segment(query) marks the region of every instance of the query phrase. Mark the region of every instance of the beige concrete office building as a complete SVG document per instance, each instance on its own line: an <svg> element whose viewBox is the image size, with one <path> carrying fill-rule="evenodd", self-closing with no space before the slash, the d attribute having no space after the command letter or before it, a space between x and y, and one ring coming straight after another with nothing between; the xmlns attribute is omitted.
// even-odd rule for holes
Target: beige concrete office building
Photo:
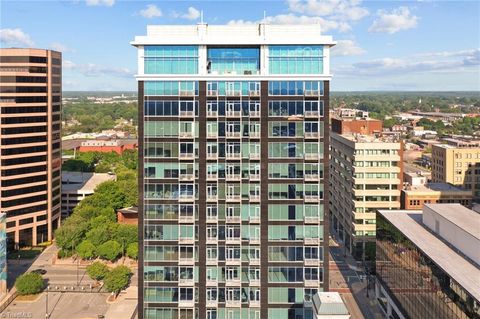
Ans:
<svg viewBox="0 0 480 319"><path fill-rule="evenodd" d="M34 245L52 239L53 233L60 223L61 169L61 53L49 50L33 49L16 49L0 49L0 111L1 128L0 132L1 188L0 213L7 213L7 240L9 248Z"/></svg>
<svg viewBox="0 0 480 319"><path fill-rule="evenodd" d="M357 260L368 260L374 257L374 253L376 230L376 210L381 209L400 209L400 196L403 174L402 154L403 150L402 143L390 137L377 137L373 135L345 134L331 133L330 181L330 203L331 221L334 230L341 240L345 242L345 246Z"/></svg>
<svg viewBox="0 0 480 319"><path fill-rule="evenodd" d="M473 194L477 201L480 200L480 147L474 146L457 147L451 145L444 144L440 145L434 145L432 148L432 182L443 182L464 188L468 190L472 190Z"/></svg>

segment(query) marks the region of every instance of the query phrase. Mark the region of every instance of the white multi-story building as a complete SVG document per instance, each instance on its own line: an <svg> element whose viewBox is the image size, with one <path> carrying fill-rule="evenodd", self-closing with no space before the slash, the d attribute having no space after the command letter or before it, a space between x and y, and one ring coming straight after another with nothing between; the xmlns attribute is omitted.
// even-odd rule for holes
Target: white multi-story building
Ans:
<svg viewBox="0 0 480 319"><path fill-rule="evenodd" d="M331 37L321 35L320 25L213 25L199 24L191 26L147 26L147 36L137 36L131 44L138 48L139 130L140 177L139 181L139 225L141 229L139 273L139 318L262 319L312 318L311 309L304 309L304 302L317 292L328 289L328 229L325 225L328 199L324 176L328 176L328 110L330 74L329 54L334 43Z"/></svg>
<svg viewBox="0 0 480 319"><path fill-rule="evenodd" d="M373 135L339 134L332 132L331 137L330 205L331 219L334 230L338 233L340 240L344 241L346 249L350 251L357 260L370 260L374 258L376 211L380 209L400 209L400 199L402 184L402 143L389 137L377 137Z"/></svg>

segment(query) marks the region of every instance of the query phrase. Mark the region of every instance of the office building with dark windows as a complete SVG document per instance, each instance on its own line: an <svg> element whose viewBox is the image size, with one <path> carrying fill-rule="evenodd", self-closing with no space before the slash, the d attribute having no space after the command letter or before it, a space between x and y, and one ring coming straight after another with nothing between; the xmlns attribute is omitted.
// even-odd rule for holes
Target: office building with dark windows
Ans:
<svg viewBox="0 0 480 319"><path fill-rule="evenodd" d="M377 216L376 279L376 296L388 318L430 318L455 319L480 318L480 214L458 204L424 204L423 211L403 210L380 210Z"/></svg>
<svg viewBox="0 0 480 319"><path fill-rule="evenodd" d="M0 108L1 130L0 134L1 188L0 213L6 213L7 241L9 249L33 245L52 240L53 233L60 223L61 173L61 53L54 51L38 49L18 49L0 49Z"/></svg>
<svg viewBox="0 0 480 319"><path fill-rule="evenodd" d="M268 319L313 318L312 309L305 306L317 292L328 290L328 218L323 217L328 211L328 114L330 74L329 61L330 47L335 44L330 36L322 36L319 25L239 25L217 26L199 24L191 26L147 26L147 36L137 36L132 43L138 50L139 134L140 169L139 174L139 234L140 238L139 271L139 318L161 319Z"/></svg>

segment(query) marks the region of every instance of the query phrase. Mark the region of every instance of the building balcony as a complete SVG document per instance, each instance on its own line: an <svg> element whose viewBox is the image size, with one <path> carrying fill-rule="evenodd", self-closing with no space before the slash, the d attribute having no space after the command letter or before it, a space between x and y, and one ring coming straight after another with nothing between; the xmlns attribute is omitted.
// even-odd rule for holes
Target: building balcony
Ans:
<svg viewBox="0 0 480 319"><path fill-rule="evenodd" d="M182 181L190 181L195 180L195 175L193 174L180 174L179 176L179 180Z"/></svg>
<svg viewBox="0 0 480 319"><path fill-rule="evenodd" d="M180 111L179 113L179 117L193 117L195 116L195 112L193 111Z"/></svg>
<svg viewBox="0 0 480 319"><path fill-rule="evenodd" d="M260 238L256 237L252 238L249 238L249 243L252 244L259 245L260 243Z"/></svg>
<svg viewBox="0 0 480 319"><path fill-rule="evenodd" d="M319 116L319 112L317 111L305 111L304 114L305 117L313 117L317 118Z"/></svg>
<svg viewBox="0 0 480 319"><path fill-rule="evenodd" d="M207 214L206 221L208 223L217 223L218 221L218 216L208 216Z"/></svg>
<svg viewBox="0 0 480 319"><path fill-rule="evenodd" d="M241 174L226 174L226 180L229 181L237 181L241 180Z"/></svg>
<svg viewBox="0 0 480 319"><path fill-rule="evenodd" d="M249 137L252 138L260 138L261 136L260 137L260 132L252 131L254 132L249 132Z"/></svg>
<svg viewBox="0 0 480 319"><path fill-rule="evenodd" d="M194 132L180 132L179 134L179 138L194 138L195 136L194 137Z"/></svg>
<svg viewBox="0 0 480 319"><path fill-rule="evenodd" d="M227 194L226 197L226 201L229 202L240 202L241 200L241 195L233 194Z"/></svg>
<svg viewBox="0 0 480 319"><path fill-rule="evenodd" d="M206 157L208 161L209 160L217 160L218 158L218 154L216 153L207 153Z"/></svg>
<svg viewBox="0 0 480 319"><path fill-rule="evenodd" d="M215 173L211 174L213 173L207 173L207 180L210 181L218 181L218 174Z"/></svg>
<svg viewBox="0 0 480 319"><path fill-rule="evenodd" d="M195 221L195 216L191 215L193 216L179 216L179 220L178 218L179 223L194 223Z"/></svg>
<svg viewBox="0 0 480 319"><path fill-rule="evenodd" d="M319 159L319 155L316 153L305 153L304 155L304 159L307 160L317 160Z"/></svg>
<svg viewBox="0 0 480 319"><path fill-rule="evenodd" d="M218 238L216 237L207 237L206 240L206 244L210 244L214 245L218 244Z"/></svg>
<svg viewBox="0 0 480 319"><path fill-rule="evenodd" d="M226 300L226 303L225 304L227 308L240 308L241 306L241 302L240 300L236 301L238 300Z"/></svg>
<svg viewBox="0 0 480 319"><path fill-rule="evenodd" d="M249 196L249 200L252 202L259 202L260 200L260 195L255 194L255 195L250 194Z"/></svg>
<svg viewBox="0 0 480 319"><path fill-rule="evenodd" d="M240 245L241 243L241 238L239 237L227 237L226 240L226 244L229 245L229 244L236 245Z"/></svg>
<svg viewBox="0 0 480 319"><path fill-rule="evenodd" d="M193 278L189 279L191 278L187 278L185 279L179 279L178 285L183 287L188 286L194 286L195 284L195 280Z"/></svg>
<svg viewBox="0 0 480 319"><path fill-rule="evenodd" d="M195 238L191 237L179 237L178 240L179 244L188 244L192 245L195 244Z"/></svg>
<svg viewBox="0 0 480 319"><path fill-rule="evenodd" d="M178 302L179 309L180 308L192 308L196 305L195 304L194 300L182 300Z"/></svg>
<svg viewBox="0 0 480 319"><path fill-rule="evenodd" d="M179 93L180 96L195 96L195 90L180 90Z"/></svg>
<svg viewBox="0 0 480 319"><path fill-rule="evenodd" d="M212 287L213 286L217 286L218 284L218 280L216 279L209 279L207 278L206 282L206 286Z"/></svg>
<svg viewBox="0 0 480 319"><path fill-rule="evenodd" d="M259 181L260 179L260 174L250 174L249 177L250 180L253 181Z"/></svg>
<svg viewBox="0 0 480 319"><path fill-rule="evenodd" d="M317 259L304 259L304 265L307 266L318 266L319 264L319 260Z"/></svg>
<svg viewBox="0 0 480 319"><path fill-rule="evenodd" d="M227 161L229 159L241 159L241 153L227 153L226 156Z"/></svg>
<svg viewBox="0 0 480 319"><path fill-rule="evenodd" d="M319 90L304 90L304 96L319 96L319 92L320 94Z"/></svg>
<svg viewBox="0 0 480 319"><path fill-rule="evenodd" d="M320 136L320 132L305 132L304 135L305 138L308 139L318 139Z"/></svg>
<svg viewBox="0 0 480 319"><path fill-rule="evenodd" d="M207 96L218 96L218 91L216 90L207 90Z"/></svg>
<svg viewBox="0 0 480 319"><path fill-rule="evenodd" d="M226 134L226 138L237 138L235 139L241 138L241 132L228 132L227 130Z"/></svg>
<svg viewBox="0 0 480 319"><path fill-rule="evenodd" d="M309 287L318 288L319 286L319 281L317 280L311 280L305 279L304 281L304 285L305 287Z"/></svg>
<svg viewBox="0 0 480 319"><path fill-rule="evenodd" d="M237 110L239 111L231 110L227 110L226 113L226 117L241 117L241 111Z"/></svg>
<svg viewBox="0 0 480 319"><path fill-rule="evenodd" d="M180 153L179 155L179 159L182 160L191 160L195 159L195 154L193 153Z"/></svg>
<svg viewBox="0 0 480 319"><path fill-rule="evenodd" d="M207 111L206 117L207 116L209 118L214 118L218 117L218 111Z"/></svg>
<svg viewBox="0 0 480 319"><path fill-rule="evenodd" d="M214 194L207 194L206 199L207 202L214 202L218 201L218 195Z"/></svg>
<svg viewBox="0 0 480 319"><path fill-rule="evenodd" d="M249 285L252 286L259 287L261 284L260 279L249 279Z"/></svg>
<svg viewBox="0 0 480 319"><path fill-rule="evenodd" d="M241 264L241 260L239 259L226 259L225 262L226 266L240 266Z"/></svg>
<svg viewBox="0 0 480 319"><path fill-rule="evenodd" d="M261 156L260 155L259 153L250 153L249 156L250 160L251 159L259 160Z"/></svg>
<svg viewBox="0 0 480 319"><path fill-rule="evenodd" d="M207 132L207 138L218 138L218 134L215 132Z"/></svg>
<svg viewBox="0 0 480 319"><path fill-rule="evenodd" d="M320 175L318 174L305 174L304 176L304 180L307 181L318 181L320 179Z"/></svg>
<svg viewBox="0 0 480 319"><path fill-rule="evenodd" d="M249 111L249 117L253 117L257 118L261 116L260 111Z"/></svg>
<svg viewBox="0 0 480 319"><path fill-rule="evenodd" d="M318 195L305 195L304 198L305 202L319 202L319 198Z"/></svg>
<svg viewBox="0 0 480 319"><path fill-rule="evenodd" d="M241 217L239 216L226 216L226 223L241 223Z"/></svg>
<svg viewBox="0 0 480 319"><path fill-rule="evenodd" d="M256 266L260 265L261 261L260 263L260 259L250 259L249 261L249 265L252 266Z"/></svg>
<svg viewBox="0 0 480 319"><path fill-rule="evenodd" d="M260 301L258 300L250 300L249 302L249 306L252 307L260 307Z"/></svg>
<svg viewBox="0 0 480 319"><path fill-rule="evenodd" d="M178 199L180 203L181 202L191 202L195 201L195 196L192 194L180 194Z"/></svg>
<svg viewBox="0 0 480 319"><path fill-rule="evenodd" d="M206 261L206 265L209 266L213 266L211 265L215 266L218 265L218 259L211 259L207 258Z"/></svg>
<svg viewBox="0 0 480 319"><path fill-rule="evenodd" d="M241 96L242 94L241 90L226 90L226 96Z"/></svg>
<svg viewBox="0 0 480 319"><path fill-rule="evenodd" d="M304 219L305 224L319 224L320 220L318 216L305 216Z"/></svg>
<svg viewBox="0 0 480 319"><path fill-rule="evenodd" d="M249 216L249 222L252 223L256 224L260 223L260 217L258 216Z"/></svg>
<svg viewBox="0 0 480 319"><path fill-rule="evenodd" d="M179 258L178 263L179 265L184 266L194 266L195 262L195 258L191 257L192 258Z"/></svg>
<svg viewBox="0 0 480 319"><path fill-rule="evenodd" d="M248 95L251 97L259 97L260 95L260 90L249 90Z"/></svg>
<svg viewBox="0 0 480 319"><path fill-rule="evenodd" d="M218 300L207 300L206 303L206 307L209 308L217 308L218 306Z"/></svg>
<svg viewBox="0 0 480 319"><path fill-rule="evenodd" d="M320 243L320 239L318 238L304 238L304 244L307 245L319 245Z"/></svg>
<svg viewBox="0 0 480 319"><path fill-rule="evenodd" d="M234 279L226 279L225 281L225 285L228 287L236 287L241 286L241 282L240 278L236 278Z"/></svg>

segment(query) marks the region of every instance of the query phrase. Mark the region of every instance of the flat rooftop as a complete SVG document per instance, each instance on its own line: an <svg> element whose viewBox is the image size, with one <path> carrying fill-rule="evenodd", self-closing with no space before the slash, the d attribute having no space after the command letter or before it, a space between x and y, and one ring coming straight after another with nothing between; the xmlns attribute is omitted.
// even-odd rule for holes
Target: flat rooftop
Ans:
<svg viewBox="0 0 480 319"><path fill-rule="evenodd" d="M317 24L293 25L256 24L246 25L233 24L229 25L211 25L199 23L195 25L147 25L147 36L136 36L134 41L130 42L133 46L150 45L175 44L208 45L222 45L231 44L240 45L297 44L321 44L333 46L337 43L333 41L332 36L325 36L321 35L321 26Z"/></svg>
<svg viewBox="0 0 480 319"><path fill-rule="evenodd" d="M422 211L396 210L392 211L388 210L377 211L399 230L442 269L447 273L477 300L480 300L480 269L474 264L458 253L428 230L423 224L422 219ZM476 228L478 233L480 230L480 215L476 214L476 218L472 221L473 215L465 218L463 221L457 221L464 225L469 222L471 222L470 228ZM452 213L449 208L445 209L449 212L443 212L453 219ZM431 204L428 206L442 206L447 204Z"/></svg>
<svg viewBox="0 0 480 319"><path fill-rule="evenodd" d="M439 215L461 228L476 238L480 240L480 215L472 210L467 208L460 204L426 204L426 206L432 209Z"/></svg>
<svg viewBox="0 0 480 319"><path fill-rule="evenodd" d="M62 171L62 193L69 193L74 192L85 193L89 193L93 192L98 185L104 182L113 180L117 177L114 174L102 173L78 172Z"/></svg>
<svg viewBox="0 0 480 319"><path fill-rule="evenodd" d="M399 139L395 137L390 135L386 136L382 135L378 136L374 135L365 135L348 133L344 134L333 133L330 135L337 135L342 137L350 141L357 143L379 143L377 144L384 143L399 143Z"/></svg>
<svg viewBox="0 0 480 319"><path fill-rule="evenodd" d="M425 185L417 185L409 186L409 189L406 189L405 192L416 192L414 191L423 192L433 191L440 192L460 192L471 193L471 191L460 188L447 183L429 183ZM420 177L424 177L426 176L418 175ZM441 204L444 205L446 204Z"/></svg>

